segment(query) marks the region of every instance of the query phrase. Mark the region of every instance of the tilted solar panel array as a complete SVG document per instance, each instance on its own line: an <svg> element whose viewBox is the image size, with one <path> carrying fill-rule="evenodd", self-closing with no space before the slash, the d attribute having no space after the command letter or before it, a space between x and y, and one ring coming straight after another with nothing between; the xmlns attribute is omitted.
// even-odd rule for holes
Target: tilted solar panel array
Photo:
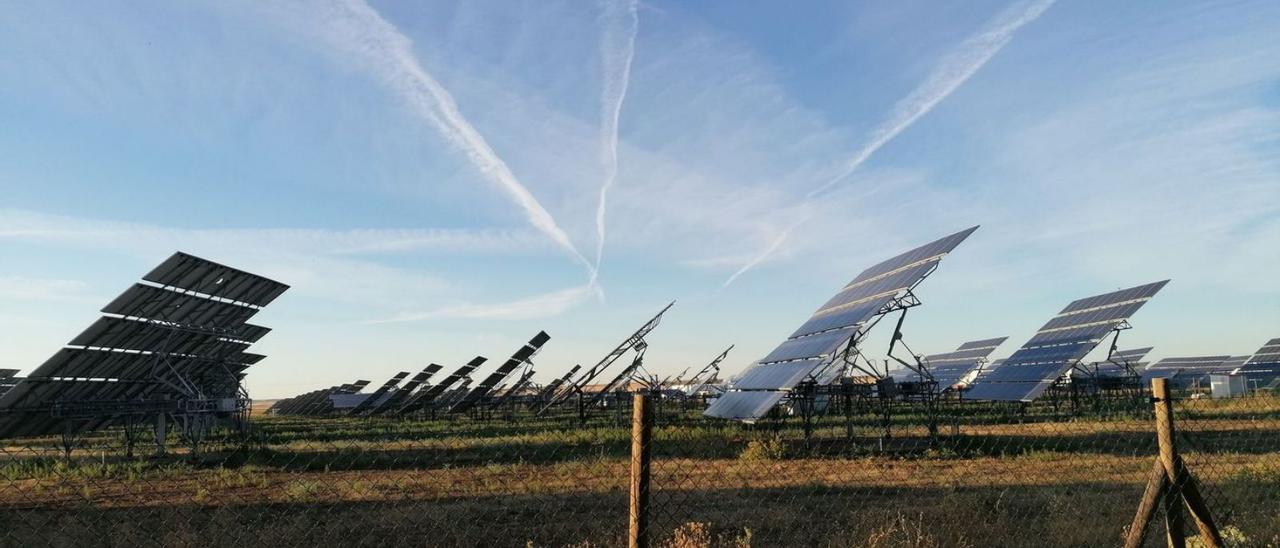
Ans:
<svg viewBox="0 0 1280 548"><path fill-rule="evenodd" d="M815 379L819 383L831 382L829 366L833 356L843 347L859 336L864 326L931 273L943 258L979 227L975 226L921 246L881 262L863 271L822 306L781 344L740 376L728 392L719 397L704 413L708 416L731 419L749 420L761 417L789 391L807 378L820 377Z"/></svg>
<svg viewBox="0 0 1280 548"><path fill-rule="evenodd" d="M547 402L538 412L539 416L554 406L576 394L581 394L584 388L625 354L634 350L642 349L645 344L645 337L657 328L666 312L674 306L676 301L672 301L640 327L593 366L589 368L579 377L571 381L567 381L553 391L547 393Z"/></svg>
<svg viewBox="0 0 1280 548"><path fill-rule="evenodd" d="M530 360L550 338L546 332L540 331L478 385L449 408L450 413L464 412L472 408L493 389L508 378L516 369Z"/></svg>
<svg viewBox="0 0 1280 548"><path fill-rule="evenodd" d="M1245 375L1251 382L1255 382L1260 386L1270 387L1270 384L1280 378L1280 337L1269 341L1235 371L1235 373Z"/></svg>
<svg viewBox="0 0 1280 548"><path fill-rule="evenodd" d="M198 409L213 412L234 412L243 403L241 380L246 369L264 357L245 351L271 330L246 322L289 288L285 284L180 252L174 254L115 299L101 310L105 314L0 398L0 437L58 433L68 428L82 430L98 428L123 417L176 411L181 401L185 413Z"/></svg>
<svg viewBox="0 0 1280 548"><path fill-rule="evenodd" d="M1228 373L1238 366L1227 365L1231 356L1213 356L1177 357L1164 358L1146 367L1141 373L1141 377L1145 385L1150 383L1151 379L1158 378L1169 379L1176 387L1183 387L1188 386L1198 381L1202 383L1207 382L1207 376L1216 373Z"/></svg>
<svg viewBox="0 0 1280 548"><path fill-rule="evenodd" d="M440 404L439 398L465 378L464 387L470 383L469 375L488 359L482 356L477 356L467 363L460 367L437 384L418 391L415 395L411 396L395 413L402 415L424 410Z"/></svg>
<svg viewBox="0 0 1280 548"><path fill-rule="evenodd" d="M1167 284L1166 280L1074 301L1048 322L1024 345L1000 365L989 368L989 372L972 385L966 394L967 398L1003 401L1033 401L1090 352L1104 338L1123 323Z"/></svg>
<svg viewBox="0 0 1280 548"><path fill-rule="evenodd" d="M1131 370L1137 372L1141 371L1147 364L1141 361L1146 355L1152 351L1154 347L1145 347L1133 349L1118 350L1113 353L1108 361L1101 361L1090 364L1092 372L1099 376L1120 377L1129 375Z"/></svg>
<svg viewBox="0 0 1280 548"><path fill-rule="evenodd" d="M961 382L981 365L999 345L1006 341L1008 337L1000 337L964 343L954 352L924 356L923 361L932 380L940 391L948 390Z"/></svg>
<svg viewBox="0 0 1280 548"><path fill-rule="evenodd" d="M397 408L403 404L412 394L426 383L432 376L444 367L436 364L430 364L420 372L412 377L402 386L398 388L387 398L369 411L370 415L378 415Z"/></svg>
<svg viewBox="0 0 1280 548"><path fill-rule="evenodd" d="M397 387L409 374L410 372L402 371L397 373L367 397L362 400L349 411L349 414L354 415L362 414L371 409L376 407L387 398L389 398L391 391Z"/></svg>

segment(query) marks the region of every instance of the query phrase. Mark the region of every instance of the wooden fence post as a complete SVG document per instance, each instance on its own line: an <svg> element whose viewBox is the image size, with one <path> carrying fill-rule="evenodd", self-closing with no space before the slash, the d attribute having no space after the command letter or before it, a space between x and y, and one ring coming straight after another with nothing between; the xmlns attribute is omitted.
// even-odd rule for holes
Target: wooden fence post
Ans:
<svg viewBox="0 0 1280 548"><path fill-rule="evenodd" d="M633 395L633 408L629 505L629 521L628 544L629 548L644 548L648 546L648 530L651 444L652 428L652 413L648 394L641 392Z"/></svg>
<svg viewBox="0 0 1280 548"><path fill-rule="evenodd" d="M1130 527L1125 543L1126 547L1136 547L1140 545L1156 506L1162 501L1166 512L1166 538L1169 546L1179 548L1185 546L1183 531L1182 508L1184 504L1195 522L1204 545L1213 548L1219 548L1223 545L1220 534L1203 499L1190 473L1178 453L1174 441L1174 427L1171 396L1167 379L1157 378L1152 380L1152 388L1159 452L1154 469L1134 520Z"/></svg>

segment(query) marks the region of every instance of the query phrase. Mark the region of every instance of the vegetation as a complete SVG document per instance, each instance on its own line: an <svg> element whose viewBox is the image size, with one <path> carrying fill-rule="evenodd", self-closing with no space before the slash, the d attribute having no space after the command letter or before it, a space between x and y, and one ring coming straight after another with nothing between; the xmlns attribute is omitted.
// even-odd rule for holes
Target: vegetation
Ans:
<svg viewBox="0 0 1280 548"><path fill-rule="evenodd" d="M206 440L197 455L170 439L174 453L164 458L125 458L120 433L108 431L85 438L70 459L63 458L56 438L23 440L0 451L0 543L77 545L108 536L127 546L132 538L174 545L298 543L357 538L357 544L395 543L415 534L432 544L613 546L623 541L630 439L624 411L601 413L580 425L575 416L502 418L455 417L447 419L259 418L247 438L230 432ZM937 437L931 437L921 410L906 405L894 410L887 424L876 408L862 408L852 415L816 417L807 436L798 418L776 418L752 426L705 420L693 409L664 409L654 433L653 535L666 546L737 546L790 544L870 546L1114 545L1131 518L1156 449L1149 416L1136 407L1125 413L1057 410L1046 404L1022 409L975 404L943 408ZM1187 400L1178 407L1183 453L1234 542L1264 546L1280 540L1280 398L1261 397L1244 400Z"/></svg>

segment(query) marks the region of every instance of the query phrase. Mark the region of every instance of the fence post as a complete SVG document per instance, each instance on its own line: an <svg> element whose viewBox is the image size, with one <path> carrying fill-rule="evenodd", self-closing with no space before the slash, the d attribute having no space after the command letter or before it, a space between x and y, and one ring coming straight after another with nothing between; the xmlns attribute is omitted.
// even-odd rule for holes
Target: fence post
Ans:
<svg viewBox="0 0 1280 548"><path fill-rule="evenodd" d="M1166 379L1157 378L1152 380L1152 388L1159 452L1154 470L1134 521L1130 528L1125 547L1135 547L1140 545L1148 523L1154 514L1154 507L1163 496L1166 513L1167 544L1172 547L1185 547L1181 510L1184 503L1195 522L1204 545L1213 548L1219 548L1223 545L1221 537L1208 508L1185 464L1176 451L1171 396Z"/></svg>
<svg viewBox="0 0 1280 548"><path fill-rule="evenodd" d="M648 546L648 531L650 470L651 439L652 431L652 415L648 394L641 392L633 395L633 408L630 480L628 547L633 548L643 548Z"/></svg>

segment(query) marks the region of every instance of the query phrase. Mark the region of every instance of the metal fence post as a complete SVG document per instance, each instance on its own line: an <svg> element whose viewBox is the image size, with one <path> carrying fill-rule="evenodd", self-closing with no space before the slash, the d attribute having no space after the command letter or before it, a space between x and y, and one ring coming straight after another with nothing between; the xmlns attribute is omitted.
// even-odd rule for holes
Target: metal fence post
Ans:
<svg viewBox="0 0 1280 548"><path fill-rule="evenodd" d="M652 415L648 393L638 393L633 396L633 408L629 508L629 523L628 544L630 548L642 548L648 546L647 536L649 509L650 466L652 423Z"/></svg>

